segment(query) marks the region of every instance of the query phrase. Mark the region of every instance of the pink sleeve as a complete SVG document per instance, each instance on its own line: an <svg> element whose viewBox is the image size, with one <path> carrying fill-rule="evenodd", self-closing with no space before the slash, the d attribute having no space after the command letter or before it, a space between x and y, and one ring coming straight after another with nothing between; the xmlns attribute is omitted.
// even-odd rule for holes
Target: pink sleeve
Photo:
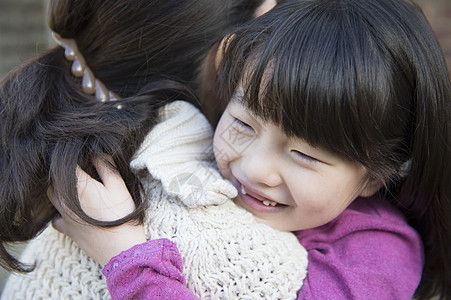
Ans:
<svg viewBox="0 0 451 300"><path fill-rule="evenodd" d="M380 202L375 206L360 202L346 210L339 218L330 223L318 228L298 232L297 235L301 243L308 251L308 271L301 290L298 295L298 299L357 299L361 300L370 299L386 300L399 299L411 299L421 279L423 265L424 261L422 244L419 235L409 226L400 213L390 206Z"/></svg>
<svg viewBox="0 0 451 300"><path fill-rule="evenodd" d="M167 239L160 239L156 240L151 240L133 247L112 258L102 271L106 278L107 285L110 293L113 300L120 299L198 299L191 291L186 288L184 275L182 273L182 260L175 244Z"/></svg>

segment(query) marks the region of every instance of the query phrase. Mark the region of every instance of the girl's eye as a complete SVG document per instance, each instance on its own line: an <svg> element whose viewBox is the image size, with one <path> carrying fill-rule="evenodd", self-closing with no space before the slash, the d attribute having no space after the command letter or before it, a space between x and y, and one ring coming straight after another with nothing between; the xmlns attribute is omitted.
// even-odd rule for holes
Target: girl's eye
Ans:
<svg viewBox="0 0 451 300"><path fill-rule="evenodd" d="M316 158L312 157L301 152L296 150L291 150L291 151L295 157L295 159L304 163L314 164L319 162Z"/></svg>
<svg viewBox="0 0 451 300"><path fill-rule="evenodd" d="M254 129L248 124L236 118L234 118L233 123L233 127L238 131L242 133L251 134L252 134L254 133Z"/></svg>

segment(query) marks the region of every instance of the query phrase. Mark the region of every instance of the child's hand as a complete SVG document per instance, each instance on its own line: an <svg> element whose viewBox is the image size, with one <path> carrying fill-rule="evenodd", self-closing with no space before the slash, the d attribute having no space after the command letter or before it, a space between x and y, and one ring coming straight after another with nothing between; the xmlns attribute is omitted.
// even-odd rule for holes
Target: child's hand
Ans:
<svg viewBox="0 0 451 300"><path fill-rule="evenodd" d="M146 241L143 226L135 225L130 222L113 228L103 228L90 225L86 223L76 216L69 210L61 205L60 201L54 197L52 191L49 189L49 196L53 204L61 214L61 218L58 218L53 221L54 228L72 238L88 255L101 264L104 265L114 256L127 249L135 245ZM133 211L135 207L133 200L127 189L123 180L117 171L112 170L97 159L93 163L103 183L96 180L91 177L85 172L81 168L77 167L78 188L81 207L91 217L99 220L108 221L113 221L125 216Z"/></svg>

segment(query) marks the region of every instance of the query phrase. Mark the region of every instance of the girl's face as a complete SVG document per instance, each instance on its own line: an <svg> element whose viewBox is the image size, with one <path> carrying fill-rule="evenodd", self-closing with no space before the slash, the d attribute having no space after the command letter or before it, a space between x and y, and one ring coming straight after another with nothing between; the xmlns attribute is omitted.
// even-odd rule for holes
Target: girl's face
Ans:
<svg viewBox="0 0 451 300"><path fill-rule="evenodd" d="M357 196L369 196L376 190L364 185L366 172L362 165L344 159L323 149L313 147L304 141L295 137L289 137L278 127L252 114L239 100L239 93L235 93L219 122L214 137L214 147L215 155L221 174L233 183L239 192L234 202L253 214L258 221L281 231L292 231L313 228L327 223L337 217Z"/></svg>

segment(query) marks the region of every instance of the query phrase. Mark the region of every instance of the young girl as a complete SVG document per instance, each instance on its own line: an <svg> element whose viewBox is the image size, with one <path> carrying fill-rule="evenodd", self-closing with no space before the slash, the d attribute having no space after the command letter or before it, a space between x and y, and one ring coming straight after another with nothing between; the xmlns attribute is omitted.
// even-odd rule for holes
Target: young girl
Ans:
<svg viewBox="0 0 451 300"><path fill-rule="evenodd" d="M197 131L194 139L175 139L169 147L159 139L150 140L142 135L163 118L155 118L160 107L187 91L181 83L197 87L192 81L206 71L208 60L205 55L231 25L249 17L259 2L218 2L182 1L169 1L136 2L50 1L50 24L58 46L12 73L2 84L2 142L1 146L3 223L2 242L28 239L42 230L45 221L53 217L55 212L48 200L48 193L59 198L58 204L72 210L82 219L96 225L118 224L138 214L134 207L124 202L128 195L126 187L136 183L136 190L151 199L145 221L149 234L175 238L192 262L185 274L196 274L187 280L188 286L200 296L221 297L258 295L262 298L294 298L306 271L306 252L292 233L282 233L262 224L257 224L249 213L235 206L229 199L236 195L236 190L221 178L212 166L211 127L201 115L193 118L193 109L184 109L187 104L183 102L181 118L186 127L200 128L200 136ZM45 299L54 298L107 299L109 295L98 264L91 260L69 239L48 227L41 235L29 243L21 259L24 263L36 263L30 274L17 274L10 278L3 292L4 299ZM90 170L88 160L100 153L111 154L121 176L130 175L126 184L120 185L126 192L113 195L119 198L114 207L120 213L112 218L92 217L87 208L79 204L74 181L77 164L99 177L103 175ZM205 185L205 195L172 191L170 171L178 168L191 173ZM24 268L3 249L4 265L20 270ZM134 160L136 176L128 171L130 155L143 140L139 153ZM156 229L154 218L168 216ZM197 218L200 225L180 227ZM139 155L145 165L136 167ZM239 244L235 243L239 234L245 234ZM171 119L168 123L172 126L180 124ZM183 154L188 163L180 165ZM165 209L175 207L173 215ZM178 107L176 102L163 107ZM184 148L174 154L176 146ZM233 282L241 276L240 285ZM193 23L193 15L201 19ZM152 132L159 132L159 123ZM187 210L185 206L200 208ZM300 267L292 271L292 264ZM198 251L206 252L199 258ZM196 164L190 162L199 156ZM145 206L138 203L138 210ZM180 56L184 61L174 60ZM142 186L137 185L138 177Z"/></svg>
<svg viewBox="0 0 451 300"><path fill-rule="evenodd" d="M297 299L411 299L414 295L419 299L427 299L433 296L443 299L451 298L451 234L449 170L451 166L451 142L450 125L451 86L442 52L423 14L412 2L400 0L295 0L287 1L234 33L228 41L220 73L222 100L231 99L217 127L214 139L215 154L222 175L240 190L235 202L253 214L259 221L281 230L294 231L309 254L308 273ZM163 256L154 256L153 244L162 242L151 240L134 247L111 259L103 269L112 295L119 295L134 282L133 291L143 298L161 282L161 292L183 282L180 271L180 256L172 251L157 252ZM63 214L63 220L56 221L55 226L72 237L97 260L106 263L110 258L98 250L104 238L120 252L130 245L121 246L121 240L127 233L143 231L139 226L121 226L114 233L96 228L82 233L86 227ZM173 266L174 274L159 273L159 265ZM135 262L129 256L139 249L142 258ZM135 243L145 242L142 234L137 233ZM89 204L99 200L87 197L81 201ZM121 180L110 175L112 183Z"/></svg>

